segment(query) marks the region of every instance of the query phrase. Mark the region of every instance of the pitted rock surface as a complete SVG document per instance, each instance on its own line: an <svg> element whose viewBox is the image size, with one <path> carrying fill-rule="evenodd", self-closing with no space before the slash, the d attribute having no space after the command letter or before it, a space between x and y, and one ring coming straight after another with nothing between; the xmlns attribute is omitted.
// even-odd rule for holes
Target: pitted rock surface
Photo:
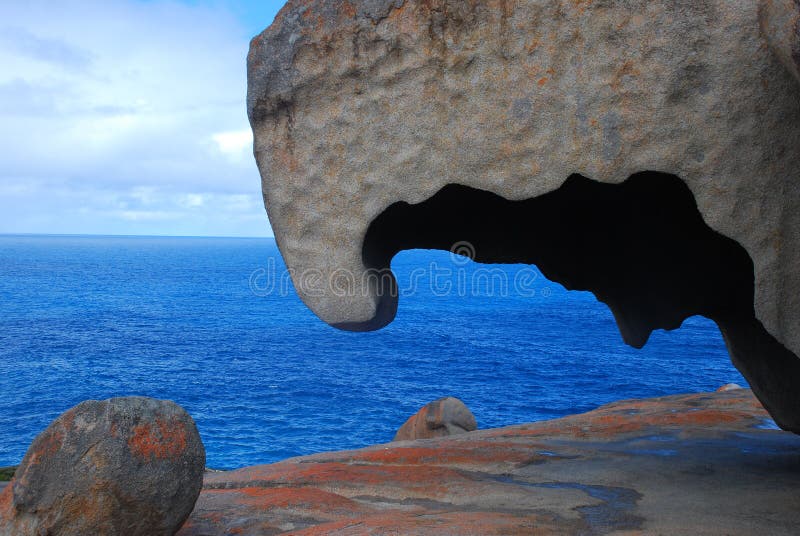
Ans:
<svg viewBox="0 0 800 536"><path fill-rule="evenodd" d="M800 358L800 172L800 4L795 0L521 0L290 0L269 28L253 39L248 60L248 108L266 207L281 251L301 298L324 321L347 330L378 329L392 320L397 309L396 282L386 271L396 250L418 247L445 248L461 240L473 241L479 262L539 262L529 237L554 237L544 260L583 270L569 275L555 268L544 274L572 289L590 290L611 307L626 341L640 347L653 329L675 329L688 315L705 314L720 324L734 362L779 426L800 432ZM676 271L656 261L644 263L636 249L643 243L653 247L690 219L703 240L677 233ZM502 204L544 199L577 185L559 206L537 204L554 216L529 228L506 214ZM601 196L595 202L620 201L597 218L569 227L602 186L620 185L616 192L631 191L633 176L646 198ZM591 231L644 199L654 204L644 212L659 233L637 233L637 219L620 219L598 243ZM680 183L682 208L658 204L666 173ZM588 277L619 255L612 248L621 246L624 266L634 273L611 272L599 282ZM730 255L745 260L731 264L715 252L720 244L741 249ZM683 281L682 274L705 273L700 281ZM712 288L727 277L735 264L737 272L724 287ZM450 228L451 214L463 217L463 226ZM482 214L481 199L496 208ZM459 213L466 196L473 201ZM481 223L494 234L484 237Z"/></svg>

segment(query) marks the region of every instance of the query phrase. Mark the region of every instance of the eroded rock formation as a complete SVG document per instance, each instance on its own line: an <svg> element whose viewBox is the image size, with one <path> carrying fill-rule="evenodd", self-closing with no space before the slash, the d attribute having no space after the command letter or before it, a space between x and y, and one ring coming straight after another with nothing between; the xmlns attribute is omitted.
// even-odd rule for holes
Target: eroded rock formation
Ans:
<svg viewBox="0 0 800 536"><path fill-rule="evenodd" d="M569 288L589 290L612 309L626 342L641 347L653 329L674 329L689 315L704 314L719 323L734 361L779 425L800 432L800 269L800 7L795 0L633 0L628 2L463 0L291 0L268 29L253 40L248 61L248 107L266 206L279 246L302 299L323 321L348 330L375 330L391 321L397 308L396 283L388 270L390 258L401 249L419 247L449 248L458 241L470 241L480 262L536 262L547 276Z"/></svg>
<svg viewBox="0 0 800 536"><path fill-rule="evenodd" d="M408 419L400 428L394 437L394 441L422 439L455 435L477 430L477 423L475 417L466 405L459 399L452 397L444 397L429 403L424 406L415 414Z"/></svg>
<svg viewBox="0 0 800 536"><path fill-rule="evenodd" d="M126 397L84 402L64 413L34 440L11 482L0 495L0 536L22 536L48 534L63 536L103 535L108 536L172 536L191 513L202 486L205 452L193 420L182 408L171 402L139 397Z"/></svg>

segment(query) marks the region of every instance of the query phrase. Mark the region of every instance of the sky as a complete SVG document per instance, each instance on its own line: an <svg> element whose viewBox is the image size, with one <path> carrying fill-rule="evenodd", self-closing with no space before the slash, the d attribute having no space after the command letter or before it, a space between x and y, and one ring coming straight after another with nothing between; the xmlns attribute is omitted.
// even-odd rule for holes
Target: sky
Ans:
<svg viewBox="0 0 800 536"><path fill-rule="evenodd" d="M250 39L268 26L284 2L259 0L0 0L0 233L95 234L201 236L272 236L261 198L259 175L252 154L252 137L246 115L246 56Z"/></svg>

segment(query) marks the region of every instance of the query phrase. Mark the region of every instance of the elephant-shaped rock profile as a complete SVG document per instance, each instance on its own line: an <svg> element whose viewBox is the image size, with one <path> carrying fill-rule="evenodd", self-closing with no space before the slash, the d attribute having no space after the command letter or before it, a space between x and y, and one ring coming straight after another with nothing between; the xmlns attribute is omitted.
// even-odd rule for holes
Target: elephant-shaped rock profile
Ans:
<svg viewBox="0 0 800 536"><path fill-rule="evenodd" d="M449 248L458 242L470 243L475 260L490 263L519 262L535 264L550 278L570 289L590 290L612 309L625 342L641 347L653 329L675 329L686 317L700 313L718 322L733 360L780 427L800 433L800 171L800 3L789 0L290 0L269 28L253 39L248 59L248 110L267 211L279 246L300 297L324 322L348 330L375 330L392 321L397 307L397 284L388 267L393 255L404 248Z"/></svg>

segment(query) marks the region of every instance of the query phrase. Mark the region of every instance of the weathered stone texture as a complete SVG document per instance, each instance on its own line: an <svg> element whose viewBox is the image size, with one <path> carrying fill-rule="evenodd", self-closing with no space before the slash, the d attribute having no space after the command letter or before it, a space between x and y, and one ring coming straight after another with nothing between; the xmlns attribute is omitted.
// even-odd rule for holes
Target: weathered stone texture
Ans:
<svg viewBox="0 0 800 536"><path fill-rule="evenodd" d="M139 397L126 397L84 402L64 413L34 440L11 482L0 495L0 536L22 536L48 534L63 536L160 536L170 536L176 532L191 512L201 488L205 461L205 452L193 420L182 408L171 402Z"/></svg>
<svg viewBox="0 0 800 536"><path fill-rule="evenodd" d="M782 427L800 431L800 398L794 394L800 375L800 207L800 111L798 5L794 0L642 0L613 1L569 0L369 0L291 0L269 28L252 40L248 63L248 107L265 202L275 235L301 298L323 321L348 329L377 329L392 320L397 304L387 285L370 276L364 245L370 224L396 202L422 203L450 184L464 185L514 200L534 199L557 189L573 174L616 185L644 171L670 173L688 184L704 223L742 246L753 262L752 311L736 311L714 318L722 327L734 361Z"/></svg>
<svg viewBox="0 0 800 536"><path fill-rule="evenodd" d="M267 465L207 475L197 507L179 534L185 536L292 534L303 535L417 534L421 535L640 534L795 534L800 518L796 490L800 482L797 454L800 436L767 428L768 417L749 390L742 390L618 402L591 412L551 421L472 432L451 437L378 445L361 450L318 454Z"/></svg>
<svg viewBox="0 0 800 536"><path fill-rule="evenodd" d="M530 198L555 189L573 172L601 181L619 182L638 171L652 169L675 173L688 183L708 224L745 246L756 263L758 316L773 334L796 338L792 349L800 350L800 334L782 325L781 305L793 303L795 293L779 279L797 277L793 218L798 168L799 89L761 35L756 1L492 2L390 2L340 2L318 0L314 2L289 2L271 27L253 40L249 60L248 101L269 214L288 265L296 269L319 269L326 275L339 268L363 273L360 246L370 222L394 201L420 202L451 182L487 189L511 199ZM302 297L325 320L332 324L372 319L375 297L346 299L327 295Z"/></svg>
<svg viewBox="0 0 800 536"><path fill-rule="evenodd" d="M800 0L762 0L760 7L760 18L763 32L774 51L787 68L800 83Z"/></svg>

